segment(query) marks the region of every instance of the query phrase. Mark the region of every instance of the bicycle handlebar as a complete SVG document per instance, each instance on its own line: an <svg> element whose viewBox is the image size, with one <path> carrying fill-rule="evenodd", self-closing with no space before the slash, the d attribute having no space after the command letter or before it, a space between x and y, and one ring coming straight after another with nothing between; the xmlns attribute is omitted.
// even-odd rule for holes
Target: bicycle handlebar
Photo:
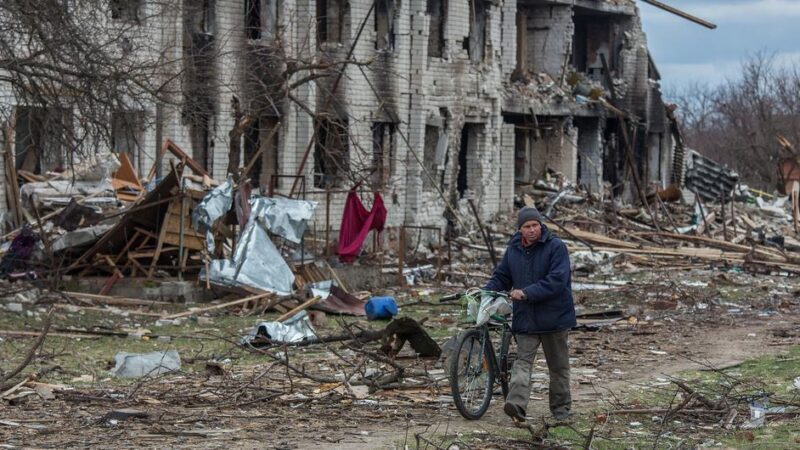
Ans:
<svg viewBox="0 0 800 450"><path fill-rule="evenodd" d="M458 300L466 294L466 292L458 292L460 293L455 293L444 296L439 299L440 303L446 303L453 302ZM509 293L501 291L486 291L480 290L483 292L494 294L500 296L507 297Z"/></svg>

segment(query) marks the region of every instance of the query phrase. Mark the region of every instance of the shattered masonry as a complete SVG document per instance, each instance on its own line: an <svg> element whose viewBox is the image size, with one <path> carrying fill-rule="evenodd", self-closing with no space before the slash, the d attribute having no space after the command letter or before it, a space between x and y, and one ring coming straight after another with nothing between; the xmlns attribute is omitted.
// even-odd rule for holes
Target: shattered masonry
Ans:
<svg viewBox="0 0 800 450"><path fill-rule="evenodd" d="M315 127L314 121L297 102L312 108L320 117L318 144L312 146L304 172L307 200L320 202L314 217L320 223L326 210L324 189L347 190L353 182L343 177L347 171L363 176L387 198L388 226L407 224L440 226L443 222L444 202L472 197L485 218L512 205L515 183L530 184L551 169L596 192L605 180L615 187L624 179L624 150L617 119L596 101L605 96L638 119L633 149L641 179L665 186L671 177L672 145L658 84L659 74L648 52L637 9L632 1L574 0L378 0L371 11L372 0L219 0L210 2L175 2L184 20L168 20L141 25L164 29L162 44L183 56L184 107L177 109L162 106L148 111L125 113L129 119L143 113L155 120L155 126L123 132L115 150L129 152L141 177L149 172L160 147L156 141L169 136L217 179L226 179L228 132L234 127L230 99L235 94L253 121L244 134L242 162L263 148L253 179L265 191L288 192ZM286 58L313 59L324 63L344 60L355 41L354 58L369 66L348 65L333 99L329 99L338 66L326 69L330 76L300 86L292 92L296 102L276 91ZM347 193L330 194L334 230ZM307 76L309 71L299 71L289 83ZM121 119L122 114L109 119L114 130ZM17 138L17 155L26 143ZM361 36L355 39L368 12ZM142 8L156 8L143 1ZM170 41L165 36L183 36Z"/></svg>

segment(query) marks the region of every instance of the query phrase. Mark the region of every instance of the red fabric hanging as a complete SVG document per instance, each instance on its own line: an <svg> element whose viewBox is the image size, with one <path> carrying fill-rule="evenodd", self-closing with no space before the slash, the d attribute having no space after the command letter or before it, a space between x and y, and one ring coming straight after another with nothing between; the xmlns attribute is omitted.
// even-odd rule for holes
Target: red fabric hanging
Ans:
<svg viewBox="0 0 800 450"><path fill-rule="evenodd" d="M382 231L384 226L387 213L383 200L380 194L376 191L371 211L367 211L354 189L348 193L345 204L339 236L337 253L343 263L351 263L359 254L363 243L370 230Z"/></svg>

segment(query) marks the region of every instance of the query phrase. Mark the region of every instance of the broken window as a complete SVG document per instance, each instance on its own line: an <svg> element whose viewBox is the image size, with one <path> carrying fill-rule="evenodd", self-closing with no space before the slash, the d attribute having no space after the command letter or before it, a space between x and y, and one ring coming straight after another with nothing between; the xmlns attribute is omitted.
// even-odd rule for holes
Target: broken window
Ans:
<svg viewBox="0 0 800 450"><path fill-rule="evenodd" d="M576 14L574 18L575 31L573 40L572 63L577 71L588 75L589 79L605 84L606 80L605 70L614 71L618 64L617 51L613 50L619 46L615 30L615 22L603 16L587 14Z"/></svg>
<svg viewBox="0 0 800 450"><path fill-rule="evenodd" d="M140 111L118 111L112 113L111 122L111 146L114 153L125 153L131 162L138 170L141 176L142 162L142 152L144 133L144 113Z"/></svg>
<svg viewBox="0 0 800 450"><path fill-rule="evenodd" d="M483 129L483 124L473 123L468 123L463 126L461 133L461 139L458 157L458 171L456 180L459 196L463 198L468 189L475 190L474 181L477 177L476 171L480 163L478 159L478 154L480 135Z"/></svg>
<svg viewBox="0 0 800 450"><path fill-rule="evenodd" d="M245 5L245 29L248 39L255 40L263 38L274 38L277 32L279 17L279 0L246 0Z"/></svg>
<svg viewBox="0 0 800 450"><path fill-rule="evenodd" d="M347 4L346 0L316 0L317 12L316 16L317 20L317 38L320 43L329 42L343 42L345 25L348 18Z"/></svg>
<svg viewBox="0 0 800 450"><path fill-rule="evenodd" d="M110 0L111 15L112 19L132 21L138 21L140 13L142 0Z"/></svg>
<svg viewBox="0 0 800 450"><path fill-rule="evenodd" d="M348 121L344 119L321 119L318 123L319 128L315 145L314 164L314 186L320 188L329 188L341 186L349 168L348 133Z"/></svg>
<svg viewBox="0 0 800 450"><path fill-rule="evenodd" d="M442 57L444 52L445 34L444 36L446 15L446 0L427 0L426 12L430 19L429 24L428 49L428 56L433 57Z"/></svg>
<svg viewBox="0 0 800 450"><path fill-rule="evenodd" d="M15 127L15 158L17 170L22 170L37 174L41 174L50 171L61 171L65 169L65 157L70 135L69 122L69 115L66 110L54 108L30 107L18 106L16 110L17 117Z"/></svg>
<svg viewBox="0 0 800 450"><path fill-rule="evenodd" d="M372 184L374 189L380 190L387 186L389 179L394 172L395 123L386 122L375 122L372 127L373 144L372 175Z"/></svg>
<svg viewBox="0 0 800 450"><path fill-rule="evenodd" d="M432 190L434 187L434 182L442 183L442 178L444 174L447 148L447 138L446 131L443 127L431 125L426 125L425 132L424 152L423 159L425 169L428 171L428 175L423 174L423 190Z"/></svg>
<svg viewBox="0 0 800 450"><path fill-rule="evenodd" d="M528 68L527 61L528 35L528 23L527 15L525 10L518 10L516 16L516 69L521 71L526 72Z"/></svg>
<svg viewBox="0 0 800 450"><path fill-rule="evenodd" d="M262 190L269 191L270 187L274 189L278 187L278 181L276 176L280 174L278 147L279 139L278 118L274 116L263 116L252 123L244 137L244 163L248 164L257 153L261 152L257 158L249 174L252 186L261 188Z"/></svg>
<svg viewBox="0 0 800 450"><path fill-rule="evenodd" d="M190 118L189 131L193 159L204 169L211 174L213 173L213 140L211 131L213 127L211 123L213 116L205 111L195 111Z"/></svg>
<svg viewBox="0 0 800 450"><path fill-rule="evenodd" d="M395 42L394 25L395 9L394 0L376 0L375 5L375 29L376 35L375 48L378 50L393 50Z"/></svg>
<svg viewBox="0 0 800 450"><path fill-rule="evenodd" d="M189 0L184 0L184 11L189 22L188 26L190 31L194 34L205 34L210 35L214 33L215 11L215 0L204 0L197 2Z"/></svg>
<svg viewBox="0 0 800 450"><path fill-rule="evenodd" d="M515 181L528 184L531 180L531 130L523 127L515 127L514 168Z"/></svg>
<svg viewBox="0 0 800 450"><path fill-rule="evenodd" d="M484 58L484 53L486 30L486 18L488 6L485 0L469 0L469 34L468 39L465 43L469 54L470 60L474 62L481 62Z"/></svg>

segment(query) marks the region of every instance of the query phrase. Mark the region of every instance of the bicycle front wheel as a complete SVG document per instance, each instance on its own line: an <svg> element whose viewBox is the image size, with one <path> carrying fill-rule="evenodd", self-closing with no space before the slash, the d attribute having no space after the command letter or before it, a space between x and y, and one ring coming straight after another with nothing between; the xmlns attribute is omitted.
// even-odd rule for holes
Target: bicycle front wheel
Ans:
<svg viewBox="0 0 800 450"><path fill-rule="evenodd" d="M494 367L491 360L492 356L491 343L482 330L478 329L471 329L463 332L456 345L450 368L450 385L455 404L461 415L465 418L471 420L477 420L486 412L491 401L495 376Z"/></svg>

